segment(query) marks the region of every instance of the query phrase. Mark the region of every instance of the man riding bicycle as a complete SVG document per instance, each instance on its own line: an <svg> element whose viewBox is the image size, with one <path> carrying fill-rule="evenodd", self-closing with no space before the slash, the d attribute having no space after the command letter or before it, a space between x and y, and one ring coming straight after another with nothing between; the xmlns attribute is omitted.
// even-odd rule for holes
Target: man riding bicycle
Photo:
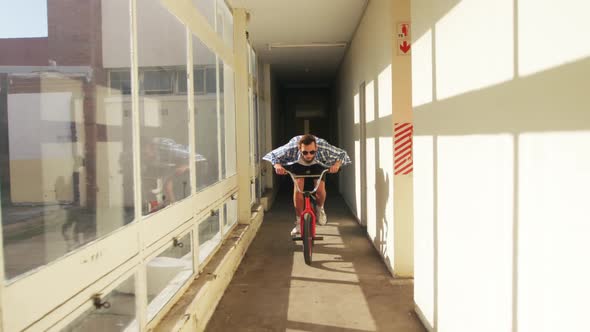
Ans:
<svg viewBox="0 0 590 332"><path fill-rule="evenodd" d="M276 173L280 175L286 175L285 166L290 167L293 172L300 174L312 169L318 165L323 165L330 168L329 173L337 173L340 167L351 163L350 159L346 151L331 145L325 140L317 137L310 134L294 136L288 143L268 153L262 158L272 163ZM325 225L327 222L327 217L323 207L327 196L325 188L325 179L323 179L318 188L316 195L316 213L319 225ZM291 232L292 237L300 234L300 223L299 219L302 212L304 203L303 199L303 195L294 188L294 193L293 198L296 215L295 226ZM299 178L295 184L300 188L304 188L304 178Z"/></svg>

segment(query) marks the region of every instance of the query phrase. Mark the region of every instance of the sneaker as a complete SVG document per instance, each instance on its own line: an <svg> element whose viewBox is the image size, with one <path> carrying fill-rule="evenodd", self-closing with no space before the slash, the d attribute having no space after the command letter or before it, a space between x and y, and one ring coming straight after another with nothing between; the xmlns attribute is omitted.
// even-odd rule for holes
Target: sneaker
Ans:
<svg viewBox="0 0 590 332"><path fill-rule="evenodd" d="M326 225L327 221L327 217L323 207L319 207L319 205L316 209L317 220L320 225Z"/></svg>
<svg viewBox="0 0 590 332"><path fill-rule="evenodd" d="M299 218L296 218L295 222L295 226L291 231L291 233L290 233L292 237L299 236L301 232L300 229L300 223Z"/></svg>

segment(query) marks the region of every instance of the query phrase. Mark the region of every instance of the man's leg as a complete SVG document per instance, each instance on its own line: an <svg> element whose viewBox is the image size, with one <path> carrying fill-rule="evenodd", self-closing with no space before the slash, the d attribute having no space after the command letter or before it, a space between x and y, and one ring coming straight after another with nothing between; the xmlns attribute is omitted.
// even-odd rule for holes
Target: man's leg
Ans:
<svg viewBox="0 0 590 332"><path fill-rule="evenodd" d="M303 194L302 194L294 187L294 193L293 200L296 213L296 214L298 218L301 214L304 208L304 203ZM298 180L297 178L297 183L294 183L294 186L297 185L302 191L304 187L304 178L299 178Z"/></svg>
<svg viewBox="0 0 590 332"><path fill-rule="evenodd" d="M168 177L165 182L164 186L165 200L166 201L170 204L176 201L174 191L174 186L172 177Z"/></svg>
<svg viewBox="0 0 590 332"><path fill-rule="evenodd" d="M325 202L327 193L326 194L325 183L326 182L322 181L321 182L316 193L316 202L317 206L319 206L323 207ZM313 185L317 185L317 180L315 180Z"/></svg>
<svg viewBox="0 0 590 332"><path fill-rule="evenodd" d="M296 215L295 226L291 232L291 235L300 234L300 223L299 219L303 211L304 205L304 200L303 195L298 191L296 187L294 187L293 199ZM304 188L304 180L305 179L301 178L296 180L298 181L293 184L299 186L300 190Z"/></svg>
<svg viewBox="0 0 590 332"><path fill-rule="evenodd" d="M326 182L322 181L321 182L316 193L316 212L318 223L321 225L325 225L327 222L327 217L324 210L324 205L327 195L327 193L325 187L325 183ZM317 185L317 180L315 180L315 185Z"/></svg>

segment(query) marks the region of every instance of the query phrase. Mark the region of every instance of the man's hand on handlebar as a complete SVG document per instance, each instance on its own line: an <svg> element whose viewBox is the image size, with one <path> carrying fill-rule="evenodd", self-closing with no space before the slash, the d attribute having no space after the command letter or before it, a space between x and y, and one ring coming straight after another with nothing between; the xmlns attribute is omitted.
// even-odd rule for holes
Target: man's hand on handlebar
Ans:
<svg viewBox="0 0 590 332"><path fill-rule="evenodd" d="M273 165L273 166L275 170L276 174L280 175L284 175L286 174L286 170L285 169L282 165L277 163L278 164Z"/></svg>
<svg viewBox="0 0 590 332"><path fill-rule="evenodd" d="M342 162L338 161L332 165L329 169L329 173L336 173L338 172L341 165L341 163Z"/></svg>

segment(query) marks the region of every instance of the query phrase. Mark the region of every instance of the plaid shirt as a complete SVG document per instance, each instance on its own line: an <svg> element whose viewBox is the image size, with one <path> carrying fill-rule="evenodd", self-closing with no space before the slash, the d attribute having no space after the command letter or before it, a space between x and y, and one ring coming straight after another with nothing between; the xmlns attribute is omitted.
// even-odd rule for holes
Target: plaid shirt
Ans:
<svg viewBox="0 0 590 332"><path fill-rule="evenodd" d="M299 139L303 136L295 136L286 144L266 154L262 159L270 162L274 165L278 163L283 165L295 163L301 158L301 154L299 150L298 143ZM315 160L320 163L329 166L333 165L336 161L341 161L342 166L352 163L346 151L331 145L324 139L316 137L317 149Z"/></svg>

